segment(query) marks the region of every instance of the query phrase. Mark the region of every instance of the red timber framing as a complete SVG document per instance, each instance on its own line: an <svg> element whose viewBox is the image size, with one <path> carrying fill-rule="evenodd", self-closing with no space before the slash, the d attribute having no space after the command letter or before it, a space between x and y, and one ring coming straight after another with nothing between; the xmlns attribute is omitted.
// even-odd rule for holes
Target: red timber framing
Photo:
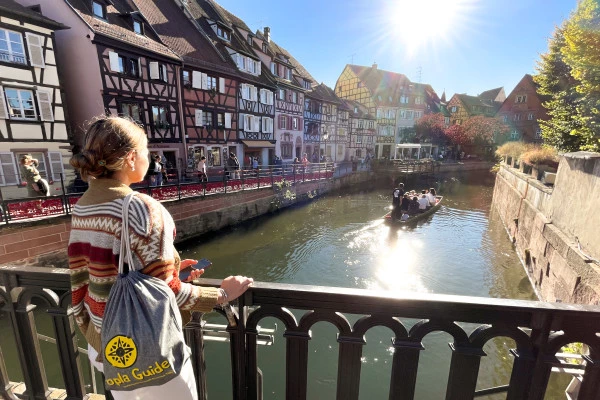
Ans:
<svg viewBox="0 0 600 400"><path fill-rule="evenodd" d="M182 88L183 114L186 138L186 142L190 145L201 144L224 144L228 142L235 142L237 138L238 121L237 114L237 96L238 84L237 80L212 71L196 69L190 66L186 66L182 69L181 84Z"/></svg>
<svg viewBox="0 0 600 400"><path fill-rule="evenodd" d="M149 143L182 143L181 127L179 115L179 96L177 86L179 68L178 61L152 53L147 53L129 46L125 50L109 39L103 37L101 43L97 38L95 43L97 48L102 79L104 108L111 114L129 117L143 125L147 131Z"/></svg>

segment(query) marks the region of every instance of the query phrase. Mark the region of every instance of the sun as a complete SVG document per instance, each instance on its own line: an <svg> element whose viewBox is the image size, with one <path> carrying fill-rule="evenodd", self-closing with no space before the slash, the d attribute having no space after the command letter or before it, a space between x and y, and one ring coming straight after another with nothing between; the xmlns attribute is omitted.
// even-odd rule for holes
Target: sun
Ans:
<svg viewBox="0 0 600 400"><path fill-rule="evenodd" d="M385 4L385 13L386 25L390 28L389 32L390 38L398 41L409 54L421 49L437 45L448 44L459 37L461 31L465 29L469 21L470 16L478 0L388 0Z"/></svg>

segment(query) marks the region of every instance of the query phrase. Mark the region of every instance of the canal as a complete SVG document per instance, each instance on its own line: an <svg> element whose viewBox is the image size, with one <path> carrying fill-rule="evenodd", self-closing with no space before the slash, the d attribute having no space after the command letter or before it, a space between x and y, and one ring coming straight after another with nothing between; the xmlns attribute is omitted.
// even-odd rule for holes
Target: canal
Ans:
<svg viewBox="0 0 600 400"><path fill-rule="evenodd" d="M221 278L236 274L248 275L259 281L367 289L396 292L404 291L534 300L535 294L498 217L490 208L495 176L486 173L472 174L407 185L418 189L434 186L444 198L442 207L433 215L413 226L391 227L383 223L382 217L391 205L391 184L365 190L355 189L329 195L307 204L282 211L218 233L204 236L178 245L182 258L208 258L214 263L205 273L206 278ZM314 325L309 345L308 400L335 399L338 355L337 332L332 325L323 322ZM390 340L393 333L386 328L373 328L367 332L362 361L360 399L386 399L388 395L393 350ZM450 335L434 331L423 340L425 350L421 352L415 399L443 399L450 365ZM264 400L285 399L285 342L281 323L269 317L260 323L263 328L277 328L272 345L259 347L258 362L264 377ZM508 384L513 358L508 351L515 346L511 339L498 338L485 345L487 356L482 359L477 389ZM230 358L228 344L207 341L206 350L209 399L232 399ZM0 342L12 381L22 381L17 355L6 314L0 313ZM63 387L55 346L42 341L41 345L49 386ZM553 374L545 399L565 399L563 391L570 378ZM36 313L37 330L48 337L53 335L51 321L44 313ZM206 315L209 322L225 323L221 317L214 313ZM506 394L496 394L485 399L504 399ZM352 324L361 316L346 315ZM403 320L408 329L417 321ZM89 368L84 356L84 371ZM299 318L302 313L292 310Z"/></svg>
<svg viewBox="0 0 600 400"><path fill-rule="evenodd" d="M404 291L534 300L535 294L499 218L490 210L495 176L487 173L478 173L414 184L418 190L433 185L444 198L442 207L433 216L410 227L391 227L383 223L382 217L391 205L391 187L387 185L373 190L355 190L333 194L303 206L283 211L274 216L265 217L215 235L206 236L179 246L182 258L208 258L215 264L205 272L206 278L221 278L235 274L248 275L259 281L369 289L395 292ZM308 400L335 399L338 348L335 329L326 322L313 327L309 350L309 379ZM385 399L388 394L393 351L390 340L392 333L386 327L368 331L361 374L361 399ZM416 395L417 399L440 399L444 397L450 361L450 334L432 333L425 338L420 361ZM273 345L259 348L259 365L264 375L264 399L285 399L285 343L281 330L276 333ZM512 340L495 339L485 347L488 356L483 358L478 389L507 384L510 376L512 359L508 350L514 346ZM206 343L209 397L217 399L231 398L230 382L222 380L224 371L230 371L228 350L224 344ZM569 380L553 378L547 398L561 398L559 387ZM265 319L261 325L272 329L278 322L274 319ZM505 394L486 397L490 399L505 399ZM357 316L347 316L353 323ZM417 321L406 321L409 327Z"/></svg>

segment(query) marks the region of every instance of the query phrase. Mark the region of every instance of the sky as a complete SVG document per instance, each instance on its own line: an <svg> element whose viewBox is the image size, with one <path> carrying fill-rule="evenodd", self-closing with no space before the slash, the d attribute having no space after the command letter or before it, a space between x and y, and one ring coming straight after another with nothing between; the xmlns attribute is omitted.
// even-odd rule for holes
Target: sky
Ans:
<svg viewBox="0 0 600 400"><path fill-rule="evenodd" d="M216 0L225 8L245 21L253 31L267 26L271 28L272 39L279 45L287 49L311 74L316 80L333 88L346 63L369 66L377 62L378 68L403 74L413 81L430 84L440 97L445 90L448 101L455 92L476 95L491 88L504 87L507 96L526 73L533 74L540 55L547 51L549 39L557 26L567 19L576 6L577 0L307 0L300 1L277 0Z"/></svg>

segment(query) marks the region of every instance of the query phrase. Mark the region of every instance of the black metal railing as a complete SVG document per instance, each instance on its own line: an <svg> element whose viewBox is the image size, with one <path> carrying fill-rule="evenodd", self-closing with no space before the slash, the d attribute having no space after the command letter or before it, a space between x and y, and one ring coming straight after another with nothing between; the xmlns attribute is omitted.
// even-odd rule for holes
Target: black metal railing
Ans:
<svg viewBox="0 0 600 400"><path fill-rule="evenodd" d="M160 201L209 196L216 194L223 194L269 187L284 180L295 184L305 182L330 179L352 173L350 163L337 164L330 162L326 163L312 163L306 166L299 164L282 164L263 166L256 169L248 168L242 168L236 172L220 170L222 174L216 177L211 175L208 180L202 180L197 171L180 171L176 169L169 169L166 180L159 186L153 185L150 177L140 184L133 185L134 189L144 192ZM60 174L60 187L56 189L51 189L49 196L41 197L27 197L6 199L2 189L6 191L6 187L0 187L0 223L7 224L14 222L54 216L69 215L73 206L81 196L86 188L73 182L66 182L63 174ZM20 187L27 187L19 182ZM50 183L54 188L55 182Z"/></svg>
<svg viewBox="0 0 600 400"><path fill-rule="evenodd" d="M423 343L424 337L437 330L452 335L450 367L445 398L449 400L462 400L505 391L507 399L543 400L552 368L563 363L555 356L563 346L575 342L589 346L589 354L583 356L584 361L578 400L596 400L600 389L600 307L594 306L543 303L539 302L416 293L396 294L355 289L264 283L257 282L238 301L239 318L227 327L231 356L231 382L234 400L261 400L261 375L257 362L257 343L260 339L259 322L268 317L278 319L283 325L286 356L285 372L286 400L303 400L307 399L308 353L311 329L318 322L327 321L337 328L339 348L337 382L337 399L356 400L359 396L362 349L370 345L365 339L368 331L377 326L388 327L393 333L392 344L394 348L388 399L414 399L420 353L427 350ZM53 322L60 364L67 399L83 399L85 391L70 301L68 269L0 266L0 300L3 312L8 316L18 349L19 359L27 391L22 398L31 399L45 398L48 388L40 352L32 302L35 297L42 299ZM484 345L497 336L514 339L512 372L508 386L475 391ZM186 339L191 348L200 399L206 399L206 388L202 313L194 313L192 320L186 327ZM0 350L0 394L6 398L14 398L7 368ZM418 320L410 329L404 321L405 317ZM216 286L221 282L214 280L202 280L202 284ZM478 324L474 330L466 330L465 323ZM355 323L350 323L347 315L359 316Z"/></svg>

